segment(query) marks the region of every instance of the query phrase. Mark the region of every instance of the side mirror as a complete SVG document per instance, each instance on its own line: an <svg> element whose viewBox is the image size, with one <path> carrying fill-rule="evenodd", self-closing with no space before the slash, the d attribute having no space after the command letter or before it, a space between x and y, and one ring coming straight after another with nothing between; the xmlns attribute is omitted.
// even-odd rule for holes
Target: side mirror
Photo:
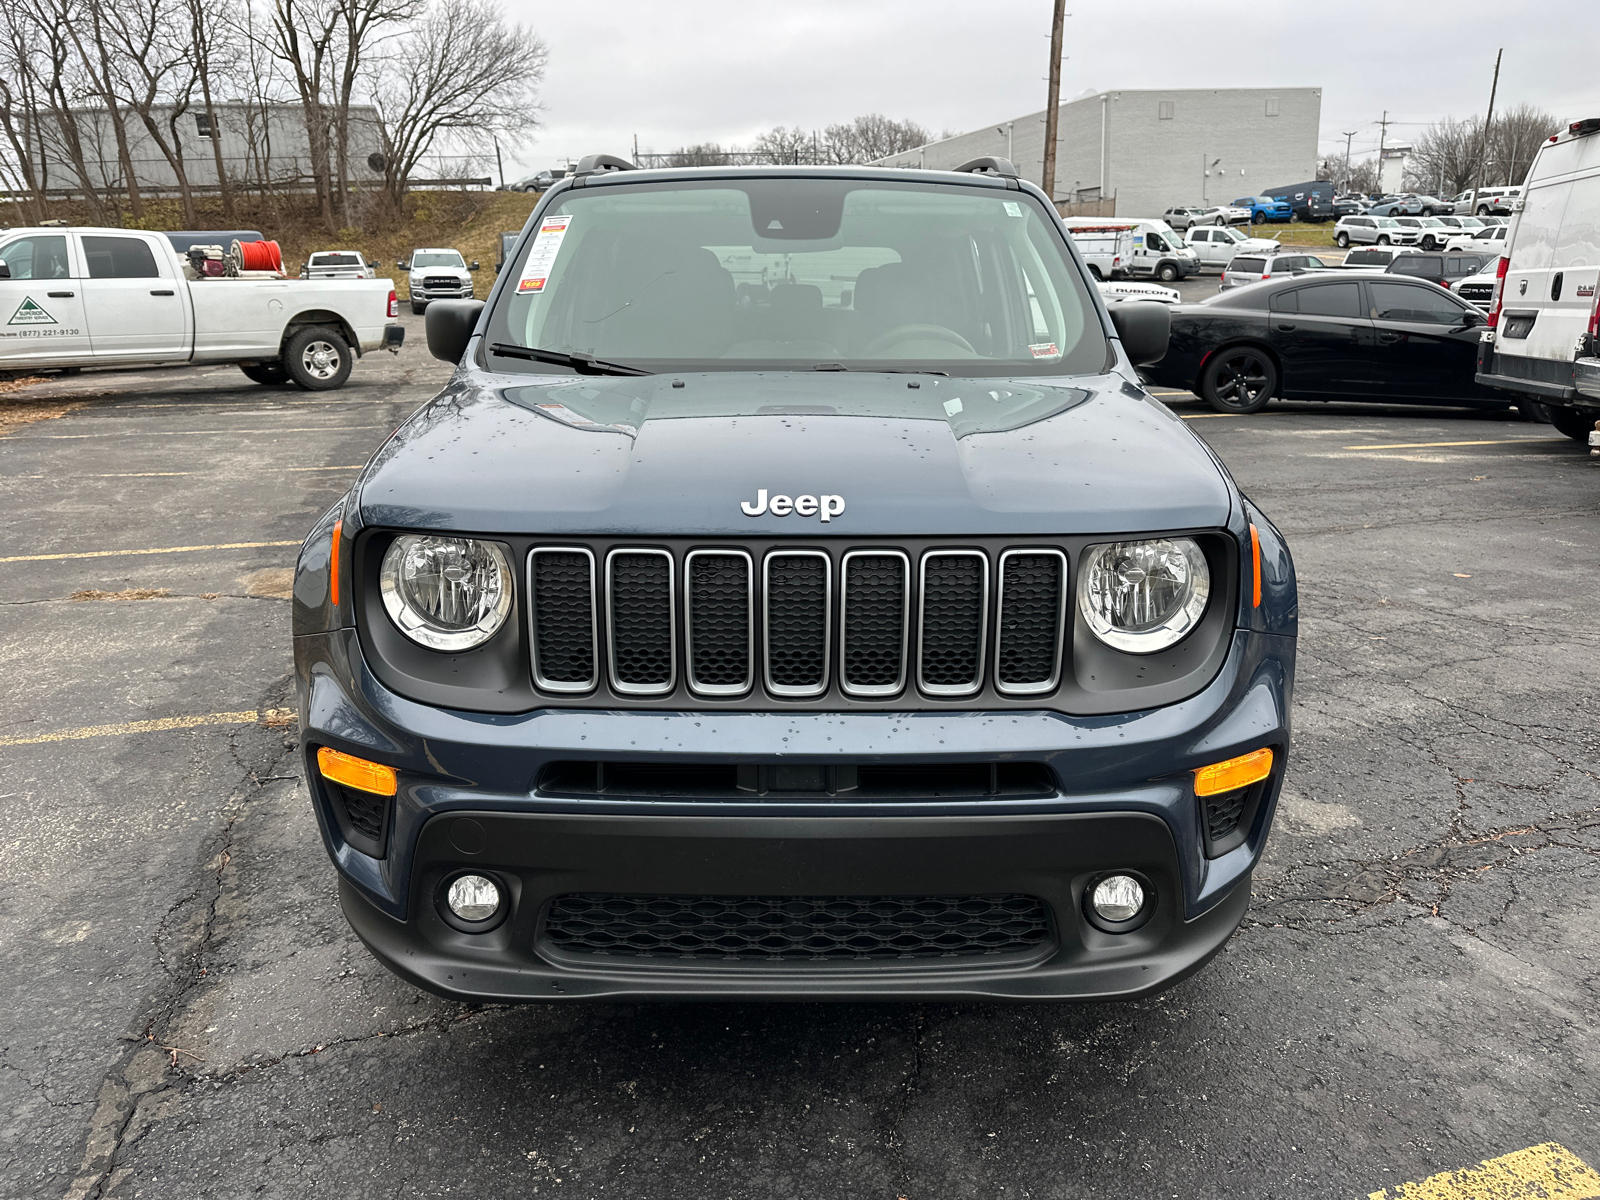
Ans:
<svg viewBox="0 0 1600 1200"><path fill-rule="evenodd" d="M4 260L0 260L0 279L8 279L12 278L10 269Z"/></svg>
<svg viewBox="0 0 1600 1200"><path fill-rule="evenodd" d="M479 261L475 260L470 263L469 268L470 271L478 271L480 268Z"/></svg>
<svg viewBox="0 0 1600 1200"><path fill-rule="evenodd" d="M1146 301L1124 301L1109 308L1110 318L1125 351L1135 366L1148 365L1160 361L1167 351L1170 336L1171 316L1166 304Z"/></svg>
<svg viewBox="0 0 1600 1200"><path fill-rule="evenodd" d="M397 263L397 268L404 271L409 269L407 260L399 260Z"/></svg>
<svg viewBox="0 0 1600 1200"><path fill-rule="evenodd" d="M475 300L439 300L428 303L425 313L426 339L429 351L434 357L453 365L459 364L485 304Z"/></svg>
<svg viewBox="0 0 1600 1200"><path fill-rule="evenodd" d="M374 271L381 269L381 263L378 261L370 261L367 265L369 269L376 270Z"/></svg>

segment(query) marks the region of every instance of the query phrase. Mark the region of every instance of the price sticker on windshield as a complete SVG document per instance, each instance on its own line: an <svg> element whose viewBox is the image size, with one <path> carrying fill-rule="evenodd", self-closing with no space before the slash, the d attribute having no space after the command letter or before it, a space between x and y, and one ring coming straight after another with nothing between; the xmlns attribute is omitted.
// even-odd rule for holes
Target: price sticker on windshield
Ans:
<svg viewBox="0 0 1600 1200"><path fill-rule="evenodd" d="M571 215L558 215L545 218L541 224L524 266L523 273L518 285L518 294L538 293L544 290L571 221Z"/></svg>

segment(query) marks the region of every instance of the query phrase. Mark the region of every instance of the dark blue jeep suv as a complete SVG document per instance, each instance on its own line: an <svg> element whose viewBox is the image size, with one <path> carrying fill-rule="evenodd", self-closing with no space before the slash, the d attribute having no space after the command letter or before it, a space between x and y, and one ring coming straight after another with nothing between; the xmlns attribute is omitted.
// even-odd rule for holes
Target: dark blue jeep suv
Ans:
<svg viewBox="0 0 1600 1200"><path fill-rule="evenodd" d="M1201 441L1141 386L1134 367L1165 352L1166 308L1128 301L1108 312L1049 201L1002 159L951 172L787 167L642 171L601 155L547 192L485 302L435 302L426 314L430 350L457 367L448 385L385 443L305 542L295 582L294 637L306 777L349 921L380 960L422 988L478 1001L673 998L1080 998L1140 995L1173 983L1217 953L1241 920L1285 769L1297 612L1293 566L1282 539Z"/></svg>

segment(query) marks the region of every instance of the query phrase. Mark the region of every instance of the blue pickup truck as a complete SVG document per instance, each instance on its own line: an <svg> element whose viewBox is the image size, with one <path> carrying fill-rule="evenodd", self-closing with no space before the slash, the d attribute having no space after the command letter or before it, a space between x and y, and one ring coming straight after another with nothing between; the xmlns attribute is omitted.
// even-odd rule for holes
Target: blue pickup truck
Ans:
<svg viewBox="0 0 1600 1200"><path fill-rule="evenodd" d="M1242 197L1231 202L1234 207L1250 210L1252 224L1271 222L1290 222L1294 215L1291 203L1286 199L1264 195Z"/></svg>

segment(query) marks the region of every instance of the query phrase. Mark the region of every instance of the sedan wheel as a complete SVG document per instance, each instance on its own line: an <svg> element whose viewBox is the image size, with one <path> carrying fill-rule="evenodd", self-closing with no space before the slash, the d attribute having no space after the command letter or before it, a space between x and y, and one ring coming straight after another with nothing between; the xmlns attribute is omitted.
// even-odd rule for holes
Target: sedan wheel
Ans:
<svg viewBox="0 0 1600 1200"><path fill-rule="evenodd" d="M1350 246L1350 237L1346 232L1341 232L1336 235L1335 240L1336 244L1341 248L1346 249Z"/></svg>
<svg viewBox="0 0 1600 1200"><path fill-rule="evenodd" d="M1235 347L1218 353L1207 366L1200 381L1200 394L1215 411L1232 414L1250 414L1264 408L1277 388L1277 369L1263 352L1246 347Z"/></svg>
<svg viewBox="0 0 1600 1200"><path fill-rule="evenodd" d="M1377 240L1377 244L1381 246L1387 246L1391 244L1391 238L1387 235L1380 235Z"/></svg>

